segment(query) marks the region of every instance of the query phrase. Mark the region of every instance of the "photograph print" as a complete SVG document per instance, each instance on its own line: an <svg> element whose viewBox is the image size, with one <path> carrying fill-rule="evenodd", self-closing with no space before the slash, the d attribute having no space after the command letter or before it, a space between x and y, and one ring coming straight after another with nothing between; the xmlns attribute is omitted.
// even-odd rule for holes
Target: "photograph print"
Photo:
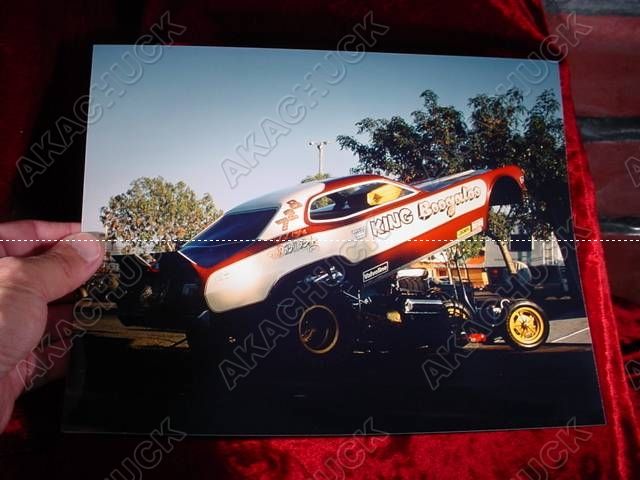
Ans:
<svg viewBox="0 0 640 480"><path fill-rule="evenodd" d="M583 300L571 214L558 64L548 61L362 52L216 47L165 47L156 62L136 62L133 46L104 45L93 47L91 110L87 139L82 226L107 244L103 268L83 287L84 298L75 306L78 326L66 395L64 429L69 432L145 433L170 417L172 428L194 435L310 435L393 434L599 425L604 422L589 326ZM523 65L543 73L532 82L522 75Z"/></svg>

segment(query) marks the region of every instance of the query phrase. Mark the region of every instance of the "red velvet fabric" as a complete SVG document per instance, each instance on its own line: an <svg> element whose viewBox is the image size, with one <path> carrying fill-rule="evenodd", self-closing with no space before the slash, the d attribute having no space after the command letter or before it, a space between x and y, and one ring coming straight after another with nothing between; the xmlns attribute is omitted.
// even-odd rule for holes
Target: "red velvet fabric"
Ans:
<svg viewBox="0 0 640 480"><path fill-rule="evenodd" d="M52 175L58 184L20 196L14 191L15 161L27 149L38 128L70 110L74 99L87 91L90 43L131 42L170 9L172 21L188 27L180 43L334 48L339 38L372 9L375 21L391 26L390 33L381 41L379 49L461 54L524 56L537 49L547 33L539 1L372 2L333 1L326 3L281 2L275 5L258 2L200 5L157 0L150 0L141 4L68 1L38 6L23 2L12 5L1 20L0 43L4 64L0 119L1 123L0 203L2 216L37 214L51 217L78 218L82 152L71 153ZM579 243L578 254L608 425L583 429L593 434L560 468L555 463L546 468L552 478L639 478L638 440L640 428L633 405L634 394L625 375L616 320L609 293L602 248L599 242ZM558 428L522 431L395 436L381 440L358 468L345 468L348 478L518 478L518 472L529 463L538 466L546 444L558 440ZM152 471L144 472L145 478L171 478L189 476L200 478L318 478L334 478L325 463L338 456L346 438L277 438L269 439L190 439L182 442ZM54 414L34 396L22 405L0 442L0 470L9 478L24 478L26 472L40 476L82 478L105 477L126 457L131 455L139 440L124 437L58 436L37 424L50 422ZM594 239L599 238L592 183L585 154L579 138L570 92L567 64L561 65L571 191L576 227ZM630 361L639 338L637 307L624 304L618 311ZM56 190L64 201L47 209L39 205L47 200L46 193Z"/></svg>

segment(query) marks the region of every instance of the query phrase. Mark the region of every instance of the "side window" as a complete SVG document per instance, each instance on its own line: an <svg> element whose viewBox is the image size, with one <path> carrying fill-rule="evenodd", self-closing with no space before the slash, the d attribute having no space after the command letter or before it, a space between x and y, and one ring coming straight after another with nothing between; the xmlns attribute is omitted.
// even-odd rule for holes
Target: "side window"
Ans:
<svg viewBox="0 0 640 480"><path fill-rule="evenodd" d="M330 210L335 207L335 202L328 196L322 196L313 201L310 208L312 213L320 213L320 209Z"/></svg>
<svg viewBox="0 0 640 480"><path fill-rule="evenodd" d="M341 219L394 201L413 192L412 191L392 183L382 182L373 182L330 192L320 196L313 200L310 206L309 216L311 220L319 221Z"/></svg>

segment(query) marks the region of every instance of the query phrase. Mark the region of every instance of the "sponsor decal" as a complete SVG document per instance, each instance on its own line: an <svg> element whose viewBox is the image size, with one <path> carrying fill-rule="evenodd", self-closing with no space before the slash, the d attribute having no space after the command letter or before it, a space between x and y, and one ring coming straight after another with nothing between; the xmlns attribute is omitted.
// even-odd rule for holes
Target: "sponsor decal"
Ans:
<svg viewBox="0 0 640 480"><path fill-rule="evenodd" d="M307 228L302 228L304 229L295 230L288 232L273 238L274 241L279 242L283 242L294 239L306 236L308 232Z"/></svg>
<svg viewBox="0 0 640 480"><path fill-rule="evenodd" d="M362 272L363 278L363 282L367 282L375 278L388 272L389 270L389 261L383 263Z"/></svg>
<svg viewBox="0 0 640 480"><path fill-rule="evenodd" d="M295 211L303 205L297 200L293 199L286 202L289 208L283 211L283 217L274 222L282 226L282 231L287 231L289 227L289 222L299 218Z"/></svg>
<svg viewBox="0 0 640 480"><path fill-rule="evenodd" d="M471 226L474 231L476 230L480 230L483 228L484 224L484 220L483 218L479 218L479 219L473 221L471 225Z"/></svg>
<svg viewBox="0 0 640 480"><path fill-rule="evenodd" d="M366 224L352 230L352 234L354 239L357 240L363 240L366 236Z"/></svg>
<svg viewBox="0 0 640 480"><path fill-rule="evenodd" d="M277 245L271 255L272 258L280 258L298 252L305 251L309 253L313 252L319 247L318 240L313 237L307 237L299 239L291 240L284 243Z"/></svg>
<svg viewBox="0 0 640 480"><path fill-rule="evenodd" d="M412 211L408 208L404 207L399 210L382 216L370 221L371 230L373 235L377 237L388 233L392 230L398 229L405 225L413 223L414 217Z"/></svg>
<svg viewBox="0 0 640 480"><path fill-rule="evenodd" d="M429 199L422 202L418 203L418 215L420 219L425 220L434 215L445 212L447 216L451 218L455 215L457 206L471 201L481 196L482 192L479 186L475 186L470 188L462 185L458 191L436 201Z"/></svg>
<svg viewBox="0 0 640 480"><path fill-rule="evenodd" d="M459 239L471 233L472 232L472 228L471 225L468 225L457 231L456 238Z"/></svg>

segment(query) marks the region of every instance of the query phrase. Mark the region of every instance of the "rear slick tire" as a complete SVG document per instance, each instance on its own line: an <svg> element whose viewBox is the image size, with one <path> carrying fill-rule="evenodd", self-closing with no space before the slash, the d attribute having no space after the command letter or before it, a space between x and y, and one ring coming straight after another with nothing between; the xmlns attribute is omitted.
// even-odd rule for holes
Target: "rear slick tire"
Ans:
<svg viewBox="0 0 640 480"><path fill-rule="evenodd" d="M305 367L316 369L332 368L343 365L349 361L353 354L355 338L355 324L354 320L355 312L341 299L336 295L332 295L322 301L307 306L300 314L293 325L285 343L288 356Z"/></svg>

